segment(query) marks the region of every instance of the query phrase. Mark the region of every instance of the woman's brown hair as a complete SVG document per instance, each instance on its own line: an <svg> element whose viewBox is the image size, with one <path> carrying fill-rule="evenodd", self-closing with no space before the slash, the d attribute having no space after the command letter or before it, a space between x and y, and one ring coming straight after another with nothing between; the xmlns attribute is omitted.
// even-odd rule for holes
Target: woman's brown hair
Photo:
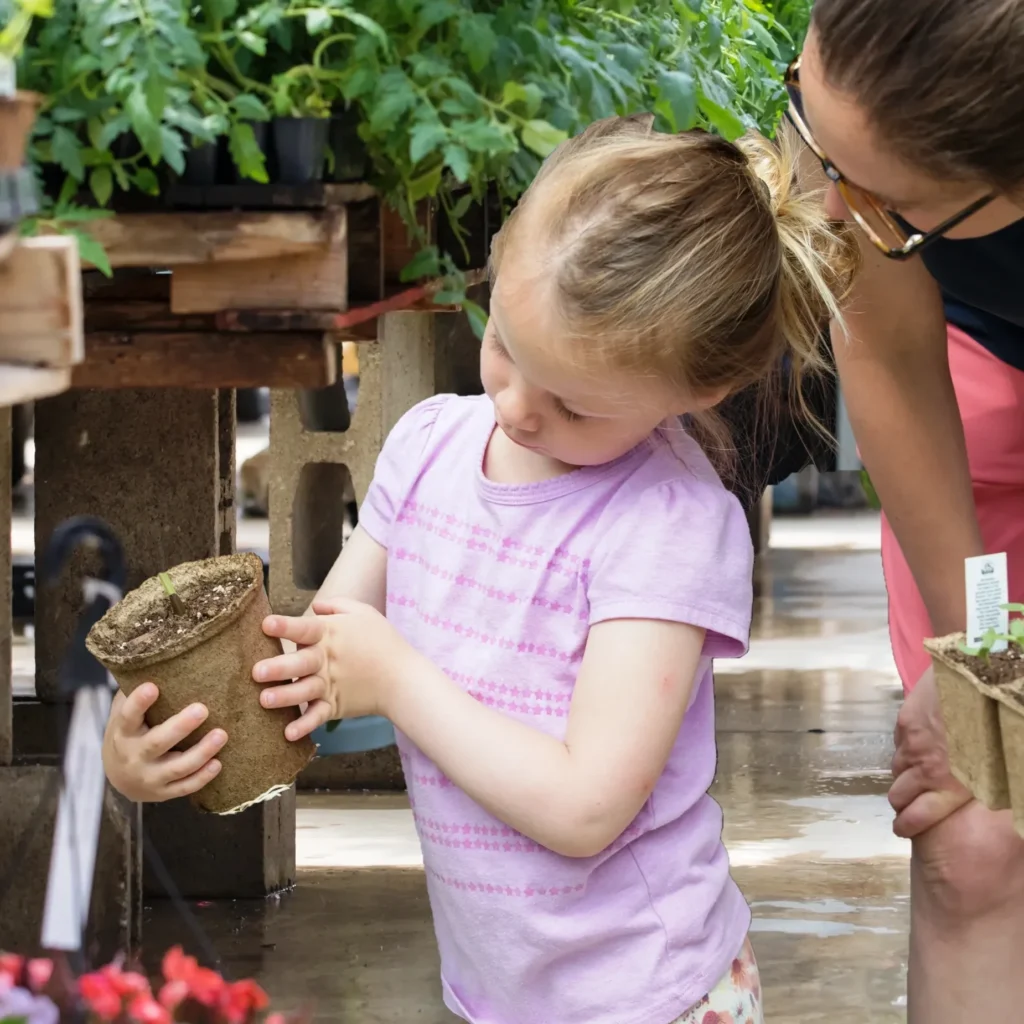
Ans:
<svg viewBox="0 0 1024 1024"><path fill-rule="evenodd" d="M672 135L654 131L651 116L602 120L562 145L548 160L494 242L491 268L497 274L510 245L528 245L544 263L544 278L553 285L563 322L591 365L656 379L686 395L730 394L777 376L787 356L797 397L802 373L821 368L820 338L830 317L838 317L856 265L855 247L846 228L828 224L820 194L802 192L797 184L796 145L785 132L775 144L754 133L734 144L701 130ZM722 423L714 414L698 417L693 429L723 476L731 476L733 447Z"/></svg>
<svg viewBox="0 0 1024 1024"><path fill-rule="evenodd" d="M935 179L984 184L1003 193L1021 193L1024 183L1024 0L815 0L811 27L827 81L860 103L883 141L897 154Z"/></svg>

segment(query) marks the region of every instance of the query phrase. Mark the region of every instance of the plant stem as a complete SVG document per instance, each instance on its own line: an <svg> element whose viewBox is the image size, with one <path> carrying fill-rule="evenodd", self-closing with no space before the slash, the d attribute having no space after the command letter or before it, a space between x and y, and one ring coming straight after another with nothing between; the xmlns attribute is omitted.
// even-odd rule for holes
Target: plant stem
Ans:
<svg viewBox="0 0 1024 1024"><path fill-rule="evenodd" d="M173 611L177 615L184 615L186 612L186 608L180 597L176 592L169 573L164 572L159 574L159 579L167 595Z"/></svg>

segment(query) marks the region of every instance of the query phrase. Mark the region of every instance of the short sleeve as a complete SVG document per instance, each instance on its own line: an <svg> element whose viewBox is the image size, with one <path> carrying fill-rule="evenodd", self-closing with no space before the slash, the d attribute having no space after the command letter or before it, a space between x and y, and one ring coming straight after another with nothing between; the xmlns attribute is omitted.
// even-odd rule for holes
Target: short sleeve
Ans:
<svg viewBox="0 0 1024 1024"><path fill-rule="evenodd" d="M359 525L380 545L387 548L391 525L422 465L429 438L441 410L451 396L443 395L424 400L404 414L389 434L378 457L372 481L359 512Z"/></svg>
<svg viewBox="0 0 1024 1024"><path fill-rule="evenodd" d="M682 479L653 484L629 501L627 508L609 524L593 555L587 583L591 625L614 619L649 619L689 624L707 630L704 652L707 657L741 657L748 649L753 597L753 548L747 521L739 502L716 481Z"/></svg>

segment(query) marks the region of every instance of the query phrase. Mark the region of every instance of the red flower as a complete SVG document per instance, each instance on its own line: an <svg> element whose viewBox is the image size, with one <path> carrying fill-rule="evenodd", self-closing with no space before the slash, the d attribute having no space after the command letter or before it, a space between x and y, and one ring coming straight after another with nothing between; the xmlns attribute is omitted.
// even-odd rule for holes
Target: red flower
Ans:
<svg viewBox="0 0 1024 1024"><path fill-rule="evenodd" d="M102 971L84 975L79 979L78 990L87 1007L103 1021L112 1022L118 1017L122 1008L122 997L108 975Z"/></svg>
<svg viewBox="0 0 1024 1024"><path fill-rule="evenodd" d="M24 965L24 959L18 955L12 954L4 954L0 953L0 974L7 975L15 982L19 979Z"/></svg>
<svg viewBox="0 0 1024 1024"><path fill-rule="evenodd" d="M26 969L29 985L32 991L38 993L46 987L53 975L54 967L52 960L40 958L27 961Z"/></svg>
<svg viewBox="0 0 1024 1024"><path fill-rule="evenodd" d="M168 1011L149 995L137 995L129 1005L128 1013L132 1021L138 1024L173 1024L171 1015Z"/></svg>
<svg viewBox="0 0 1024 1024"><path fill-rule="evenodd" d="M243 980L223 987L220 999L220 1009L229 1024L246 1024L253 1012L265 1009L269 1004L269 998L262 988L253 980Z"/></svg>
<svg viewBox="0 0 1024 1024"><path fill-rule="evenodd" d="M266 1017L265 1024L288 1024L284 1014L280 1013L274 1013Z"/></svg>
<svg viewBox="0 0 1024 1024"><path fill-rule="evenodd" d="M194 957L186 956L180 947L174 947L165 956L163 963L164 978L169 982L181 982L185 984L188 995L206 1007L212 1007L216 1005L226 984L219 974L207 968L200 967Z"/></svg>
<svg viewBox="0 0 1024 1024"><path fill-rule="evenodd" d="M707 1012L702 1019L701 1024L735 1024L733 1016L727 1012L719 1012L711 1010Z"/></svg>
<svg viewBox="0 0 1024 1024"><path fill-rule="evenodd" d="M101 968L99 972L107 979L118 994L123 997L128 997L151 994L149 982L144 976L136 972L128 971L122 971L118 965L112 964Z"/></svg>

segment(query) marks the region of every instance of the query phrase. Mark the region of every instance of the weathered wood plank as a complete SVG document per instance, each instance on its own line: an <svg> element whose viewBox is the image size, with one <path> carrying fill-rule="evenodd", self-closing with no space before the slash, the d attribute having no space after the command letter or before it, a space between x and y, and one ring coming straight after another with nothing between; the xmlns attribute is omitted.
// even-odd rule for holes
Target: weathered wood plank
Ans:
<svg viewBox="0 0 1024 1024"><path fill-rule="evenodd" d="M58 394L68 389L71 385L71 370L66 368L32 367L19 364L0 363L0 407L17 405Z"/></svg>
<svg viewBox="0 0 1024 1024"><path fill-rule="evenodd" d="M200 266L182 266L175 269L171 283L171 310L179 314L214 312L226 309L281 309L342 310L347 306L348 257L344 211L335 211L340 214L333 223L333 232L321 248L304 254Z"/></svg>
<svg viewBox="0 0 1024 1024"><path fill-rule="evenodd" d="M276 333L169 332L98 332L87 333L85 361L73 369L72 385L84 388L129 388L152 387L221 388L279 387L284 388L317 388L333 383L337 374L336 350L321 333L308 332Z"/></svg>
<svg viewBox="0 0 1024 1024"><path fill-rule="evenodd" d="M77 243L72 236L22 238L0 265L0 361L55 367L69 366L81 359L83 353L81 276Z"/></svg>
<svg viewBox="0 0 1024 1024"><path fill-rule="evenodd" d="M125 214L92 222L88 230L105 248L112 267L172 267L202 264L268 260L307 254L326 249L344 228L345 216L344 207L322 211L302 212L181 212Z"/></svg>
<svg viewBox="0 0 1024 1024"><path fill-rule="evenodd" d="M216 315L207 313L180 315L171 312L168 302L130 299L126 300L100 301L87 302L85 308L85 332L138 332L142 331L169 332L216 332L219 328ZM297 326L297 330L323 330L324 328L315 325L307 327ZM273 328L255 327L257 331Z"/></svg>

